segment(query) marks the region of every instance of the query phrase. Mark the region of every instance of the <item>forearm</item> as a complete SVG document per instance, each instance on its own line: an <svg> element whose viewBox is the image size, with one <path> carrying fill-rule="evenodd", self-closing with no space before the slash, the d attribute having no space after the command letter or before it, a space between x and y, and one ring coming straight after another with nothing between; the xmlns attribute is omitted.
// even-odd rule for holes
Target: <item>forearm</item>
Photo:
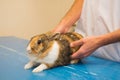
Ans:
<svg viewBox="0 0 120 80"><path fill-rule="evenodd" d="M62 19L58 25L63 27L66 28L64 27L69 27L73 25L79 18L82 10L83 0L75 0L75 1L70 9Z"/></svg>
<svg viewBox="0 0 120 80"><path fill-rule="evenodd" d="M120 42L120 29L119 29L115 31L104 35L102 35L98 38L100 38L99 41L100 39L99 44L102 46L113 43L118 42Z"/></svg>

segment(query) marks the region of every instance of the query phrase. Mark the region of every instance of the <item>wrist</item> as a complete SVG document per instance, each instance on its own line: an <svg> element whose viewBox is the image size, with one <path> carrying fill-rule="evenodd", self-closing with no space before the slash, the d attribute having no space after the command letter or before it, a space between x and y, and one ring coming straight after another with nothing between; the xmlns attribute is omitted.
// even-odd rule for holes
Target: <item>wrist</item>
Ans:
<svg viewBox="0 0 120 80"><path fill-rule="evenodd" d="M104 38L107 38L103 35L99 36L98 40L99 38L98 43L100 46L100 47L106 45L106 39Z"/></svg>
<svg viewBox="0 0 120 80"><path fill-rule="evenodd" d="M101 47L108 44L108 40L106 35L99 35L101 36L97 36L96 40L97 38L97 43L98 47Z"/></svg>
<svg viewBox="0 0 120 80"><path fill-rule="evenodd" d="M114 42L112 36L109 34L103 34L105 35L100 35L99 38L99 42L100 46L104 46L110 44Z"/></svg>

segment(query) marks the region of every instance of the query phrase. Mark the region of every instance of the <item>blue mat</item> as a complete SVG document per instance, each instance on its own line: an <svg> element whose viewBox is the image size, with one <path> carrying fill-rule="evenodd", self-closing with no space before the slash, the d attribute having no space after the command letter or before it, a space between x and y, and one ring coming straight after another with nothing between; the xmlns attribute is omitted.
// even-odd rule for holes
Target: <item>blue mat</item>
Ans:
<svg viewBox="0 0 120 80"><path fill-rule="evenodd" d="M115 62L107 60L94 57L90 56L84 59L79 63L74 65L63 66L54 68L52 69L46 70L40 73L32 73L32 69L28 70L24 70L24 66L28 61L28 59L26 55L26 49L25 51L28 42L27 40L21 39L14 37L0 37L0 80L120 80L120 63Z"/></svg>

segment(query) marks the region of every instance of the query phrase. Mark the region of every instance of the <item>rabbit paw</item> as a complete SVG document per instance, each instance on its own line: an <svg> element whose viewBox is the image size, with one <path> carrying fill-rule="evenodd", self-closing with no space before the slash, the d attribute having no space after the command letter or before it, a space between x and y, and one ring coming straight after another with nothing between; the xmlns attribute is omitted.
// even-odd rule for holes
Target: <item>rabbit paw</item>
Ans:
<svg viewBox="0 0 120 80"><path fill-rule="evenodd" d="M43 64L40 64L39 66L35 68L32 72L40 72L48 68L47 65Z"/></svg>
<svg viewBox="0 0 120 80"><path fill-rule="evenodd" d="M24 69L29 69L33 67L34 65L34 63L32 62L28 62L24 67Z"/></svg>

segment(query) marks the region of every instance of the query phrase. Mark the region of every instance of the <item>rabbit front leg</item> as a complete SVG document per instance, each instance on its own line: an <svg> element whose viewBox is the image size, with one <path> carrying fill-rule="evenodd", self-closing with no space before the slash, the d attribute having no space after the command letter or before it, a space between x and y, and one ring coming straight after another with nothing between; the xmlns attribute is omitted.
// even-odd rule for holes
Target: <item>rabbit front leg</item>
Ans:
<svg viewBox="0 0 120 80"><path fill-rule="evenodd" d="M48 66L45 64L40 64L39 66L35 68L32 72L40 72L46 69L48 69Z"/></svg>
<svg viewBox="0 0 120 80"><path fill-rule="evenodd" d="M35 66L37 64L33 61L29 61L24 67L24 69L29 69Z"/></svg>

